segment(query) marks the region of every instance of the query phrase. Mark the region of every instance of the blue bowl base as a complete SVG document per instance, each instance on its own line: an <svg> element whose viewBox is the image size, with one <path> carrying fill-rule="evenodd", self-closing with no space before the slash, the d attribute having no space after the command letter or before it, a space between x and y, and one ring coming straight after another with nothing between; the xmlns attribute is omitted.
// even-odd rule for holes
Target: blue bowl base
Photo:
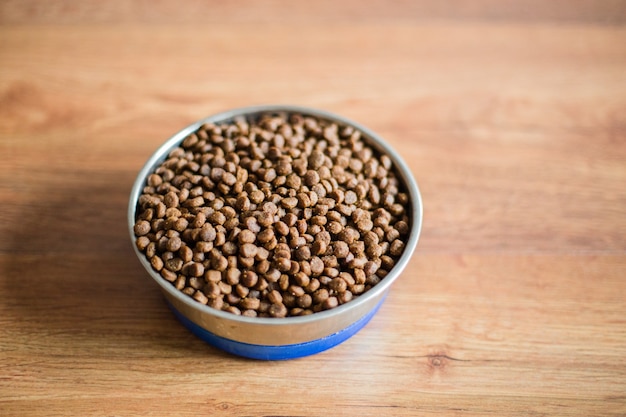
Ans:
<svg viewBox="0 0 626 417"><path fill-rule="evenodd" d="M360 319L347 327L333 334L321 338L306 342L286 345L262 345L245 343L225 338L217 335L201 327L184 316L173 306L168 303L176 318L195 335L204 341L215 347L234 355L260 360L283 360L299 358L319 353L334 347L343 342L355 334L369 322L379 309L384 301L384 297L376 306Z"/></svg>

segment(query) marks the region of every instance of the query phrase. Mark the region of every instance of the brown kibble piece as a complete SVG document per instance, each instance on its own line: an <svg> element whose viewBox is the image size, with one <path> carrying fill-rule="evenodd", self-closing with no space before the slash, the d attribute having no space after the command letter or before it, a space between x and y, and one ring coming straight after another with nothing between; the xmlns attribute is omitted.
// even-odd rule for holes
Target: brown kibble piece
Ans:
<svg viewBox="0 0 626 417"><path fill-rule="evenodd" d="M222 274L220 271L216 270L209 270L205 272L205 280L208 282L214 282L216 283L222 280Z"/></svg>
<svg viewBox="0 0 626 417"><path fill-rule="evenodd" d="M207 223L205 223L200 230L199 234L198 235L199 239L205 242L211 242L215 240L216 238L217 233L215 228L211 224Z"/></svg>
<svg viewBox="0 0 626 417"><path fill-rule="evenodd" d="M312 252L316 255L323 255L327 252L328 245L327 243L321 240L315 240L312 246Z"/></svg>
<svg viewBox="0 0 626 417"><path fill-rule="evenodd" d="M135 225L133 229L135 234L138 236L143 236L147 235L150 231L151 230L151 226L149 222L145 220L139 220Z"/></svg>
<svg viewBox="0 0 626 417"><path fill-rule="evenodd" d="M215 282L208 282L204 287L204 292L207 297L211 299L219 297L221 294L221 290L219 285Z"/></svg>
<svg viewBox="0 0 626 417"><path fill-rule="evenodd" d="M187 282L189 286L197 290L202 289L203 285L204 287L204 281L200 278L196 277L192 277L187 279Z"/></svg>
<svg viewBox="0 0 626 417"><path fill-rule="evenodd" d="M173 207L177 207L179 204L179 198L177 194L173 191L169 191L164 197L163 201L166 207L170 208Z"/></svg>
<svg viewBox="0 0 626 417"><path fill-rule="evenodd" d="M158 272L162 270L164 265L162 258L158 256L154 256L150 258L150 261L152 268Z"/></svg>
<svg viewBox="0 0 626 417"><path fill-rule="evenodd" d="M373 222L369 219L362 219L357 222L357 228L362 232L371 231L374 226Z"/></svg>
<svg viewBox="0 0 626 417"><path fill-rule="evenodd" d="M325 288L320 288L313 293L313 300L315 304L322 304L325 300L329 298L329 293L327 289Z"/></svg>
<svg viewBox="0 0 626 417"><path fill-rule="evenodd" d="M331 289L337 293L345 292L347 288L347 284L345 280L341 278L337 277L332 279L329 286L330 288Z"/></svg>
<svg viewBox="0 0 626 417"><path fill-rule="evenodd" d="M235 285L239 283L241 274L240 270L236 268L230 268L226 270L225 275L225 279L227 283L231 285Z"/></svg>
<svg viewBox="0 0 626 417"><path fill-rule="evenodd" d="M404 236L408 234L409 232L409 227L407 222L402 220L396 223L394 227L400 234L402 236Z"/></svg>
<svg viewBox="0 0 626 417"><path fill-rule="evenodd" d="M348 244L346 242L342 241L338 241L333 244L333 254L338 258L344 258L350 253Z"/></svg>
<svg viewBox="0 0 626 417"><path fill-rule="evenodd" d="M291 209L295 208L298 204L298 199L294 197L289 197L282 199L281 202L280 202L283 207L287 209Z"/></svg>
<svg viewBox="0 0 626 417"><path fill-rule="evenodd" d="M246 217L243 221L243 224L247 229L255 234L260 232L261 228L256 218L252 216L248 216L250 217Z"/></svg>
<svg viewBox="0 0 626 417"><path fill-rule="evenodd" d="M203 276L204 272L204 265L201 263L194 262L189 266L188 270L188 274L193 277L198 277Z"/></svg>
<svg viewBox="0 0 626 417"><path fill-rule="evenodd" d="M315 170L319 168L323 165L325 157L324 156L323 152L322 152L318 150L313 150L309 156L308 161L308 165L310 169Z"/></svg>
<svg viewBox="0 0 626 417"><path fill-rule="evenodd" d="M257 285L259 279L257 274L253 271L248 270L248 271L243 272L243 273L240 280L241 284L249 288L251 288Z"/></svg>
<svg viewBox="0 0 626 417"><path fill-rule="evenodd" d="M193 250L187 246L182 246L179 250L179 254L184 263L189 262L193 259Z"/></svg>
<svg viewBox="0 0 626 417"><path fill-rule="evenodd" d="M179 271L182 269L183 263L182 259L175 257L177 258L172 258L165 261L165 268L168 270L175 272Z"/></svg>
<svg viewBox="0 0 626 417"><path fill-rule="evenodd" d="M202 304L207 304L209 300L202 291L197 290L193 295L193 299Z"/></svg>
<svg viewBox="0 0 626 417"><path fill-rule="evenodd" d="M289 234L289 226L285 223L283 221L279 221L275 223L274 227L277 233L279 233L281 235L285 236Z"/></svg>
<svg viewBox="0 0 626 417"><path fill-rule="evenodd" d="M268 312L272 317L281 318L286 317L288 311L284 304L280 303L278 304L272 304L269 309Z"/></svg>
<svg viewBox="0 0 626 417"><path fill-rule="evenodd" d="M322 309L325 310L331 309L337 307L339 304L338 300L335 296L331 296L322 302Z"/></svg>
<svg viewBox="0 0 626 417"><path fill-rule="evenodd" d="M256 240L256 236L255 233L250 230L246 229L243 229L238 235L238 240L240 244L252 243Z"/></svg>
<svg viewBox="0 0 626 417"><path fill-rule="evenodd" d="M226 307L224 310L225 311L235 315L241 315L241 310L240 310L236 307L231 305L231 306Z"/></svg>
<svg viewBox="0 0 626 417"><path fill-rule="evenodd" d="M320 257L314 256L310 261L310 266L311 272L314 276L317 275L321 274L323 271L325 266L324 263Z"/></svg>
<svg viewBox="0 0 626 417"><path fill-rule="evenodd" d="M262 202L264 200L265 196L263 192L259 190L254 190L250 195L250 199L254 204L258 204Z"/></svg>
<svg viewBox="0 0 626 417"><path fill-rule="evenodd" d="M269 228L262 230L256 237L256 238L261 244L266 243L272 240L275 236L274 231L270 228Z"/></svg>
<svg viewBox="0 0 626 417"><path fill-rule="evenodd" d="M297 298L296 302L298 306L305 309L311 307L313 302L312 297L310 294L303 294Z"/></svg>
<svg viewBox="0 0 626 417"><path fill-rule="evenodd" d="M259 308L260 304L260 300L257 298L244 298L239 302L240 307L246 310L256 310Z"/></svg>
<svg viewBox="0 0 626 417"><path fill-rule="evenodd" d="M352 292L348 290L346 291L344 291L338 294L337 297L339 304L344 304L352 300L353 296Z"/></svg>
<svg viewBox="0 0 626 417"><path fill-rule="evenodd" d="M161 276L168 281L173 282L177 279L178 275L177 273L168 269L163 268L160 272Z"/></svg>
<svg viewBox="0 0 626 417"><path fill-rule="evenodd" d="M295 253L297 260L309 260L311 257L311 249L309 246L303 245L297 248Z"/></svg>
<svg viewBox="0 0 626 417"><path fill-rule="evenodd" d="M139 251L143 251L147 249L148 245L151 243L149 238L145 236L141 236L137 238L136 243L136 247L137 247Z"/></svg>
<svg viewBox="0 0 626 417"><path fill-rule="evenodd" d="M358 200L358 198L355 192L351 190L350 190L346 192L344 196L344 203L347 204L351 205L356 203Z"/></svg>
<svg viewBox="0 0 626 417"><path fill-rule="evenodd" d="M256 256L257 252L257 246L251 243L246 243L242 245L241 244L239 252L244 258L253 258Z"/></svg>
<svg viewBox="0 0 626 417"><path fill-rule="evenodd" d="M393 256L400 256L402 253L404 249L405 245L401 240L397 239L391 243L391 244L389 248L389 253Z"/></svg>
<svg viewBox="0 0 626 417"><path fill-rule="evenodd" d="M178 236L174 236L169 239L166 244L166 249L171 252L175 252L179 250L180 249L182 245L182 241Z"/></svg>
<svg viewBox="0 0 626 417"><path fill-rule="evenodd" d="M298 297L304 294L305 292L303 288L297 285L291 285L290 287L289 285L288 292L291 294L297 297Z"/></svg>
<svg viewBox="0 0 626 417"><path fill-rule="evenodd" d="M309 187L311 187L315 185L320 182L320 177L318 172L314 170L309 170L305 173L304 178L304 183Z"/></svg>

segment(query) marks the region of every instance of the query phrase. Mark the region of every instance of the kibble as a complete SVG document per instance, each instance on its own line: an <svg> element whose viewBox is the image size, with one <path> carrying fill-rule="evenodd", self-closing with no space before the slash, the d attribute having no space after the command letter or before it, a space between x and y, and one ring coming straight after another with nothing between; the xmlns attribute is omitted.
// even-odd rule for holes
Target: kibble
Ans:
<svg viewBox="0 0 626 417"><path fill-rule="evenodd" d="M391 157L380 154L363 141L359 130L307 116L272 114L251 120L219 125L207 124L187 136L147 178L143 194L139 197L134 231L137 249L144 253L153 269L177 289L201 304L235 314L250 317L284 317L310 314L334 308L357 298L382 280L391 270L404 251L410 230L409 197L394 169Z"/></svg>

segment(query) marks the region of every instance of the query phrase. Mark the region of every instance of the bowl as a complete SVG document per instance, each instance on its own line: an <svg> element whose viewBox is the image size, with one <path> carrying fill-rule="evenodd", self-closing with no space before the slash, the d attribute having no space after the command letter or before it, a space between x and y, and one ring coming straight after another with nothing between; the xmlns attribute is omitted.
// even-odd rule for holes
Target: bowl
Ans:
<svg viewBox="0 0 626 417"><path fill-rule="evenodd" d="M218 348L235 355L262 360L276 360L291 359L319 353L340 344L355 334L368 323L381 306L392 285L406 267L417 245L422 225L422 201L418 187L407 165L393 148L374 132L359 124L340 116L324 111L304 107L273 105L235 109L211 116L191 124L174 135L155 151L140 171L131 190L128 209L128 226L133 247L140 262L152 279L160 288L172 312L190 331L201 339ZM139 198L146 184L147 178L186 137L208 123L218 124L231 122L244 117L250 120L269 113L296 114L336 123L340 126L349 126L360 131L362 140L377 151L388 156L395 167L396 176L404 183L405 191L409 196L410 209L405 212L410 222L403 252L385 277L378 283L358 297L334 308L303 316L275 317L247 317L216 309L200 303L182 292L156 272L147 258L136 246L134 228L136 220Z"/></svg>

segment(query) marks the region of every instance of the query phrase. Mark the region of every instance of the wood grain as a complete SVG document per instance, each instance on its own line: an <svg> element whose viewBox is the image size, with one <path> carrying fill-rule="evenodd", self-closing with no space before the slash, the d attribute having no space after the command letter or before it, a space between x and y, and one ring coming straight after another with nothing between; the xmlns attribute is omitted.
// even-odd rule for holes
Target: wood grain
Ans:
<svg viewBox="0 0 626 417"><path fill-rule="evenodd" d="M158 2L148 16L142 3L51 3L43 6L6 1L0 7L0 200L4 202L0 219L0 415L249 415L314 416L512 415L617 416L626 414L626 187L626 38L622 2L530 2L524 11L508 2L464 1L451 13L427 2L372 3L362 10L353 2L339 3L335 14L294 4L290 18L279 2L245 11L229 3L190 6L166 21L174 2ZM374 320L343 345L315 356L284 362L257 362L229 356L196 339L175 320L133 254L125 220L128 195L137 172L156 147L183 126L219 110L264 103L288 103L318 107L350 117L380 133L405 157L419 184L425 204L424 228L417 252ZM192 11L215 8L204 26Z"/></svg>
<svg viewBox="0 0 626 417"><path fill-rule="evenodd" d="M42 3L35 0L4 0L0 5L0 23L51 23L56 24L130 22L154 23L245 22L270 22L277 23L330 21L334 22L377 21L415 21L420 22L432 20L474 21L573 22L612 24L622 24L626 22L626 5L623 0L553 0L549 2L538 0L517 1L513 0L458 0L453 3L430 0L407 1L403 0L370 0L366 2L321 0L314 2L293 2L286 0L240 0L225 2L188 0L181 2L162 0L149 2L138 0L133 1L115 0L104 2L89 0L78 2L70 0L60 0Z"/></svg>

